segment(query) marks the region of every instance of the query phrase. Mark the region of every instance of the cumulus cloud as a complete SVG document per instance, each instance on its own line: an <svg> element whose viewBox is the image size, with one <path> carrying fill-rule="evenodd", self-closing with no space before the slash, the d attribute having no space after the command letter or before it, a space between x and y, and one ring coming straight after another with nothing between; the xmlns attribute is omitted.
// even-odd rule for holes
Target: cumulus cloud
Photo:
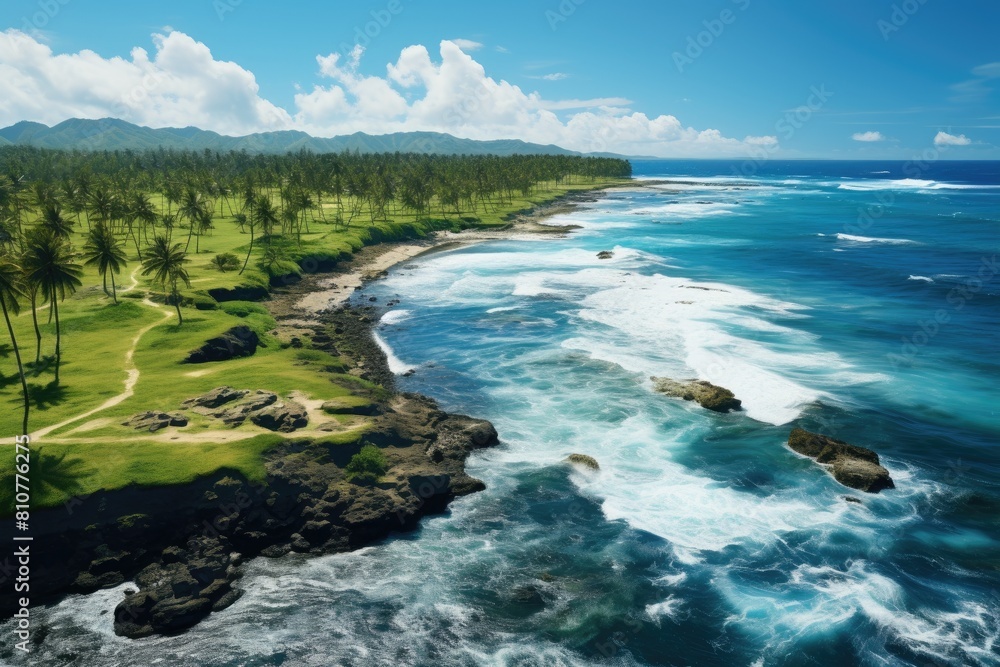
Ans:
<svg viewBox="0 0 1000 667"><path fill-rule="evenodd" d="M963 134L957 136L941 131L939 131L934 139L934 144L937 146L966 146L971 144L971 140Z"/></svg>
<svg viewBox="0 0 1000 667"><path fill-rule="evenodd" d="M28 119L51 124L73 117L94 118L113 116L134 123L153 126L190 125L234 135L266 129L283 129L291 123L291 115L259 96L259 88L253 74L236 63L216 60L207 46L180 32L152 35L156 53L152 58L143 48L133 48L129 59L114 57L106 59L87 49L74 54L54 54L48 46L17 29L0 33L0 78L4 83L4 93L0 98L0 119L10 122Z"/></svg>
<svg viewBox="0 0 1000 667"><path fill-rule="evenodd" d="M860 142L880 142L885 140L885 136L877 131L868 131L861 133L856 133L852 135L852 140Z"/></svg>
<svg viewBox="0 0 1000 667"><path fill-rule="evenodd" d="M292 110L284 109L261 97L254 74L237 64L216 59L206 45L176 31L153 35L154 55L135 47L128 58L104 58L91 51L60 55L24 32L10 30L0 34L0 78L6 86L0 101L0 125L27 119L53 124L72 117L97 118L111 116L153 127L193 125L231 135L282 129L301 129L317 136L332 136L360 131L376 134L404 131L439 131L470 139L514 138L587 152L600 151L672 157L735 156L775 152L779 144L774 136L725 137L719 130L690 128L673 115L650 116L629 109L630 101L619 97L547 100L539 94L487 75L483 66L467 53L477 44L466 40L441 41L434 58L424 45L408 46L381 76L361 73L360 65L365 51L359 46L348 54L334 53L316 57L319 82L296 93Z"/></svg>

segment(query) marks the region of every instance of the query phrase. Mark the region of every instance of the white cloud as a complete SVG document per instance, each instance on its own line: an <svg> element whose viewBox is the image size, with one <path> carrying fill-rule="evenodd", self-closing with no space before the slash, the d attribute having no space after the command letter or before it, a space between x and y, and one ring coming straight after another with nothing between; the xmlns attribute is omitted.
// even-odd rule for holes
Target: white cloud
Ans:
<svg viewBox="0 0 1000 667"><path fill-rule="evenodd" d="M880 142L885 140L885 136L877 131L868 131L866 132L860 132L852 135L852 140L860 142Z"/></svg>
<svg viewBox="0 0 1000 667"><path fill-rule="evenodd" d="M207 46L178 31L153 35L155 55L136 47L128 58L104 58L89 50L73 54L56 54L46 45L19 30L0 32L0 76L5 90L0 99L0 125L28 119L53 124L72 117L97 118L111 116L153 127L193 125L231 135L278 129L300 129L317 136L333 136L360 131L376 134L404 131L438 131L473 139L514 138L588 152L602 151L670 157L740 156L778 150L774 136L731 138L714 129L695 129L671 115L650 116L629 109L630 101L619 97L553 100L487 75L483 66L468 54L468 41L441 41L436 60L422 44L406 47L382 75L361 74L360 65L364 52L360 46L346 56L336 53L317 57L319 84L303 86L294 97L294 109L286 110L261 97L254 74L235 63L217 60Z"/></svg>
<svg viewBox="0 0 1000 667"><path fill-rule="evenodd" d="M939 131L934 139L934 144L937 146L966 146L971 144L971 140L963 134L957 136L941 131Z"/></svg>
<svg viewBox="0 0 1000 667"><path fill-rule="evenodd" d="M291 121L290 114L258 96L259 88L253 74L235 63L215 60L207 46L180 32L152 35L157 54L152 58L143 48L133 48L129 59L114 57L106 59L87 49L74 54L54 54L48 46L17 29L0 33L0 78L4 83L4 93L0 98L0 120L11 122L27 119L52 124L74 117L97 118L112 116L134 123L154 126L193 125L227 134L239 134L265 129L284 129Z"/></svg>
<svg viewBox="0 0 1000 667"><path fill-rule="evenodd" d="M481 43L476 41L458 38L450 41L464 51L467 52L475 51L481 49L484 45Z"/></svg>
<svg viewBox="0 0 1000 667"><path fill-rule="evenodd" d="M558 81L568 79L570 75L565 73L559 72L554 73L548 74L540 76L529 76L526 78L532 79L552 81Z"/></svg>

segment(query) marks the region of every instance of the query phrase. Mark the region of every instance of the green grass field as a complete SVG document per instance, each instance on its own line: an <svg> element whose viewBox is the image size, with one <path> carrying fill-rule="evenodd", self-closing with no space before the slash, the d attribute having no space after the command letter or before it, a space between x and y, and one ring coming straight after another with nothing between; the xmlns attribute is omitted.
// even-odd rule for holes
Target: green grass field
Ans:
<svg viewBox="0 0 1000 667"><path fill-rule="evenodd" d="M191 288L181 291L192 303L182 308L184 323L179 327L173 307L164 306L160 288L142 276L135 246L127 247L129 264L117 279L119 304L104 294L97 270L86 268L83 287L58 305L62 327L62 360L60 386L53 385L55 332L48 305L40 306L37 315L42 336L40 362L36 364L36 347L30 305L13 322L27 373L31 400L29 433L50 430L34 440L33 475L45 477L32 484L33 507L56 506L71 496L134 485L157 486L185 483L226 467L258 480L264 474L260 455L284 439L249 423L234 429L195 414L189 426L150 434L120 425L129 415L148 410L175 411L184 400L221 385L272 391L286 397L292 392L311 401L339 401L349 406L369 403L378 388L346 373L346 361L316 350L288 348L273 336L275 320L253 308L217 304L207 293L209 289L267 285L267 278L255 265L257 246L246 273L221 272L211 263L216 254L230 252L245 257L250 238L217 203L213 230L189 246ZM437 229L504 226L508 214L550 201L561 195L615 182L606 181L583 185L550 185L495 212L475 214L479 221L454 217L420 221L414 214L400 213L372 225L364 215L345 230L319 219L311 219L299 242L283 240L293 259L344 260L360 248L375 242L422 237ZM254 356L217 363L181 364L189 351L240 323L253 327L266 344ZM0 343L0 434L11 443L20 429L22 398L11 346L5 332ZM328 420L339 426L331 441L356 442L368 423L365 417L331 415ZM127 355L134 345L133 365L140 372L132 395L112 406L99 410L105 402L123 393L130 366ZM0 512L9 513L11 480L0 478ZM88 226L85 217L76 227L72 244L80 250ZM186 225L173 229L173 241L186 243ZM2 476L13 475L9 465Z"/></svg>

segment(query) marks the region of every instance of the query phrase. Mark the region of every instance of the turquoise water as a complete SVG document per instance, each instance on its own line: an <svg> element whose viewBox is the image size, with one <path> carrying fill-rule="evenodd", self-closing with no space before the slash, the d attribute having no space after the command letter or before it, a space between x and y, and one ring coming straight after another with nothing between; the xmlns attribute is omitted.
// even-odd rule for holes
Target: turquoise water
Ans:
<svg viewBox="0 0 1000 667"><path fill-rule="evenodd" d="M250 565L243 599L183 636L130 642L111 636L109 617L98 613L120 590L69 600L45 612L54 628L45 645L87 656L85 663L241 665L1000 665L1000 420L997 409L1000 341L1000 164L636 162L638 178L668 178L684 182L615 192L551 222L582 227L564 239L504 241L420 257L363 293L402 302L384 315L378 332L397 371L416 369L399 387L434 396L445 408L493 420L504 444L470 458L470 472L487 482L487 491L454 503L450 514L425 521L420 531L349 555L256 561ZM898 488L875 496L850 491L783 445L796 424L877 450ZM734 390L746 411L721 416L652 392L650 375L706 379ZM596 457L600 473L572 469L559 462L574 451Z"/></svg>

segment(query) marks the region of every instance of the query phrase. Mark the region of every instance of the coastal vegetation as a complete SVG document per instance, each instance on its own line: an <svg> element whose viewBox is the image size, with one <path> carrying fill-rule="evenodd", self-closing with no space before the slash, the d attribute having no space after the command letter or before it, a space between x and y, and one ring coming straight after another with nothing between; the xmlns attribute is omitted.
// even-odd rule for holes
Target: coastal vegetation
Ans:
<svg viewBox="0 0 1000 667"><path fill-rule="evenodd" d="M89 153L17 147L0 148L0 299L7 329L0 343L0 436L31 432L50 464L32 500L40 507L58 505L74 495L129 486L159 486L184 483L226 467L252 479L263 479L262 454L287 438L248 423L232 428L199 414L181 432L145 433L124 424L136 412L176 410L185 400L226 384L324 403L334 429L313 436L328 443L357 443L368 427L367 407L385 396L383 388L352 373L352 361L336 350L318 350L310 340L289 340L264 304L274 289L293 284L303 274L331 270L368 244L425 237L434 231L507 226L513 215L569 193L614 183L631 176L626 160L565 156L487 156L316 154L261 155L160 150ZM251 332L260 347L250 356L202 364L184 363L191 352L236 330Z"/></svg>

